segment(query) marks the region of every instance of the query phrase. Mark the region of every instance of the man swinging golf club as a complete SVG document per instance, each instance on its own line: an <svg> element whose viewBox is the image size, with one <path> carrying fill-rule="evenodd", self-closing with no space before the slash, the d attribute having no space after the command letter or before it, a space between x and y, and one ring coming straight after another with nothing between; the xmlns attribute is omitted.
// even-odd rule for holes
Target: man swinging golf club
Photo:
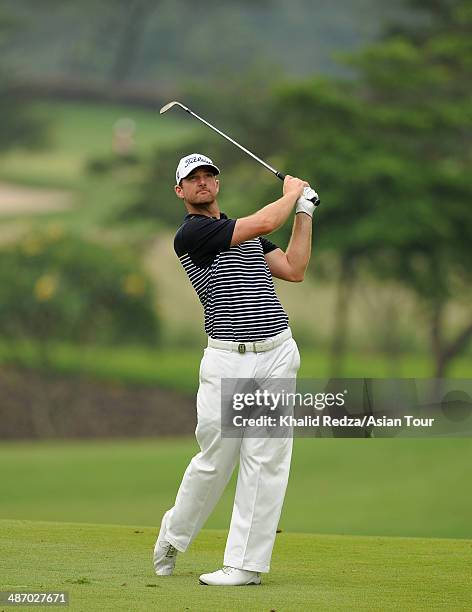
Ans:
<svg viewBox="0 0 472 612"><path fill-rule="evenodd" d="M183 202L188 213L175 235L174 248L203 306L208 345L201 361L197 399L197 423L196 436L201 451L191 461L184 475L173 507L164 514L153 557L156 574L161 576L173 574L177 552L185 552L213 510L239 461L238 481L222 569L199 576L202 584L217 586L257 585L261 583L260 574L269 571L272 551L287 484L292 450L292 438L221 437L221 378L256 379L278 378L295 379L300 363L299 353L288 324L288 318L275 292L272 276L294 282L302 282L311 251L312 216L316 204L302 196L308 185L305 181L289 176L284 177L283 196L249 216L232 220L220 211L217 201L220 169L207 156L197 153L182 158L177 166L175 193ZM296 208L290 242L285 252L264 237L283 225Z"/></svg>

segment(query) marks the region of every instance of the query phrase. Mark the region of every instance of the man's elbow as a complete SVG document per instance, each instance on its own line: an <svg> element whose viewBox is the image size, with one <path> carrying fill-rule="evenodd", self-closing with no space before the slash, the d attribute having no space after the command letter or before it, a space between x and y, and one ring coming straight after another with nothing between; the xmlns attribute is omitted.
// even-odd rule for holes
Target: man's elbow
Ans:
<svg viewBox="0 0 472 612"><path fill-rule="evenodd" d="M305 274L304 271L291 271L286 279L287 280L291 282L298 283L302 282L304 279Z"/></svg>
<svg viewBox="0 0 472 612"><path fill-rule="evenodd" d="M295 265L289 260L287 255L285 253L285 258L284 273L282 277L284 280L295 283L299 283L303 281L305 276L305 267Z"/></svg>

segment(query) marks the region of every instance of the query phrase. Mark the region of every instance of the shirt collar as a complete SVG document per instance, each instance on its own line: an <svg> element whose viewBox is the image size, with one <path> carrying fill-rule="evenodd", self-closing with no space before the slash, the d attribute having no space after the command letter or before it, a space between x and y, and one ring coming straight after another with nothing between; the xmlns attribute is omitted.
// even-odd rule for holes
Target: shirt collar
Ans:
<svg viewBox="0 0 472 612"><path fill-rule="evenodd" d="M200 217L205 218L205 217L213 219L218 219L218 217L209 217L206 215L194 213L188 213L185 217L184 219L185 221L190 219L194 217ZM228 218L226 214L222 212L220 212L220 219L226 219Z"/></svg>

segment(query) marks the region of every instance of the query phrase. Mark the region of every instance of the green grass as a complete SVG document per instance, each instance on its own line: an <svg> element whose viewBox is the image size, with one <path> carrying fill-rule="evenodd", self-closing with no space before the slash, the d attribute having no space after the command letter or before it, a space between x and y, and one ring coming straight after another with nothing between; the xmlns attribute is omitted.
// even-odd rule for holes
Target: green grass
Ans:
<svg viewBox="0 0 472 612"><path fill-rule="evenodd" d="M472 456L472 440L450 438L446 439L361 439L296 439L290 479L280 525L284 531L370 535L472 538L472 493L469 485ZM197 446L193 439L161 439L36 442L4 442L0 444L0 461L2 476L2 500L0 518L103 523L158 525L163 512L172 505L184 471ZM207 523L209 528L228 528L236 483L234 478Z"/></svg>
<svg viewBox="0 0 472 612"><path fill-rule="evenodd" d="M220 568L226 534L221 531L203 531L187 553L179 555L175 574L170 577L155 577L151 563L151 556L156 534L153 528L127 526L13 521L0 521L0 543L2 554L1 590L69 591L70 609L74 611L113 610L219 611L372 610L470 610L471 541L394 538L374 538L281 533L277 537L271 572L264 576L262 586L247 588L210 588L198 584L198 574Z"/></svg>

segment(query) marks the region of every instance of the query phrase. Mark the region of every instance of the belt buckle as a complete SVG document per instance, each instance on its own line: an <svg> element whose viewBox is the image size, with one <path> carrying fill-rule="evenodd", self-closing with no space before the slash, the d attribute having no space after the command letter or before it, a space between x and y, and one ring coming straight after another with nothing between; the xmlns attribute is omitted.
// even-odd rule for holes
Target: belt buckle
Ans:
<svg viewBox="0 0 472 612"><path fill-rule="evenodd" d="M238 346L238 351L240 354L244 354L246 351L246 345L244 343L240 343Z"/></svg>

